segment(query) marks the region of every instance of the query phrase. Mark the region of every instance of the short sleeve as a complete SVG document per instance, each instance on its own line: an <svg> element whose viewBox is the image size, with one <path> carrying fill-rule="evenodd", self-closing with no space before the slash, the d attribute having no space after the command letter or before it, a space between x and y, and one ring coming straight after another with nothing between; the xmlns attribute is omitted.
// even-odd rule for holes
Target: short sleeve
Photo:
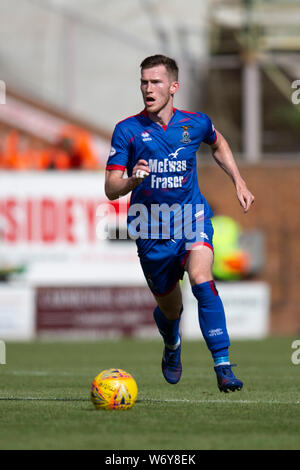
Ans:
<svg viewBox="0 0 300 470"><path fill-rule="evenodd" d="M125 171L128 162L130 150L130 142L123 131L121 127L117 125L114 130L111 142L111 147L109 156L107 161L106 170L120 170Z"/></svg>
<svg viewBox="0 0 300 470"><path fill-rule="evenodd" d="M214 126L211 120L208 116L205 115L206 125L206 132L203 142L210 145L214 144L217 140L217 134L215 130Z"/></svg>

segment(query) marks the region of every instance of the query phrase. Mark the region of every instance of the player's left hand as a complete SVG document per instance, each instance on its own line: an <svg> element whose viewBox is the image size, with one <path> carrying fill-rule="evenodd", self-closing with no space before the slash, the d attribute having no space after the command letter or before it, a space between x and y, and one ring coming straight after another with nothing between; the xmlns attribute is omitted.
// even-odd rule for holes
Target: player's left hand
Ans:
<svg viewBox="0 0 300 470"><path fill-rule="evenodd" d="M245 213L248 212L255 199L254 195L250 192L245 183L243 183L236 186L237 196L238 199L240 203L243 208Z"/></svg>

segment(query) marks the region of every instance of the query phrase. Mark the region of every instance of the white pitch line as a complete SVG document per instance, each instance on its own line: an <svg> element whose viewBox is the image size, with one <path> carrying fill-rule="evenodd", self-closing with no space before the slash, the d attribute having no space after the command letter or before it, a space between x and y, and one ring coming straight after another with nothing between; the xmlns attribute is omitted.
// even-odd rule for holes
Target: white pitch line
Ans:
<svg viewBox="0 0 300 470"><path fill-rule="evenodd" d="M89 401L89 399L87 398L79 398L65 397L61 398L55 397L16 397L9 396L5 397L0 397L0 401L56 401L61 402L82 401Z"/></svg>
<svg viewBox="0 0 300 470"><path fill-rule="evenodd" d="M277 404L288 405L290 404L295 405L299 405L300 401L290 401L268 400L246 400L240 399L242 400L210 399L197 400L181 399L165 399L161 400L155 399L149 399L141 399L141 401L147 402L160 403L164 402L165 403L173 403L171 402L179 403L202 404L209 404L209 403L213 404L217 403L224 404L232 404L230 403L239 404Z"/></svg>
<svg viewBox="0 0 300 470"><path fill-rule="evenodd" d="M155 404L164 403L177 403L200 404L251 404L286 405L300 405L300 401L290 401L268 400L238 400L214 399L200 400L178 399L162 399L164 400L154 399L142 398L137 400L137 402L151 403ZM0 401L67 401L89 401L89 398L55 397L0 397Z"/></svg>
<svg viewBox="0 0 300 470"><path fill-rule="evenodd" d="M76 373L76 376L88 376L92 375L88 372L80 372L56 371L51 372L43 371L18 371L17 370L13 371L5 372L6 375L12 374L11 375L23 376L44 377L65 376L74 376Z"/></svg>

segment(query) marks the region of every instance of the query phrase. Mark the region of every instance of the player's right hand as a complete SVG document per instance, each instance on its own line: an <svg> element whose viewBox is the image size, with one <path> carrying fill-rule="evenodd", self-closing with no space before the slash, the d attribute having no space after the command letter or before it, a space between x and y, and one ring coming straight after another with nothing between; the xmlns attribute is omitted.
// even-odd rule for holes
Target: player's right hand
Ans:
<svg viewBox="0 0 300 470"><path fill-rule="evenodd" d="M140 184L148 175L149 177L150 171L147 160L142 160L142 159L137 162L137 163L133 168L132 177L136 185Z"/></svg>

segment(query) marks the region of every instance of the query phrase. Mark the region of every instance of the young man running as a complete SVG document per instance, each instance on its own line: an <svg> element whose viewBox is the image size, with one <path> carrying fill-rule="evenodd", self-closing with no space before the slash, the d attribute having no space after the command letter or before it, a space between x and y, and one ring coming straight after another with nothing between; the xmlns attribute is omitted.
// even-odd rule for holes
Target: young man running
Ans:
<svg viewBox="0 0 300 470"><path fill-rule="evenodd" d="M174 108L173 103L174 97L179 88L177 63L172 59L160 54L146 58L141 64L141 90L145 107L143 111L118 123L113 133L111 150L106 169L105 191L108 198L113 200L132 192L128 217L128 232L135 238L144 275L157 303L154 313L154 318L164 342L164 349L162 361L162 372L168 382L175 385L180 379L182 370L181 361L181 341L179 325L183 308L179 281L187 270L193 294L198 302L198 314L201 331L212 356L219 389L224 392L240 390L244 384L232 372L228 349L230 344L223 305L216 288L212 275L213 253L213 230L211 220L213 214L198 185L196 161L196 153L202 141L210 146L213 157L234 183L238 200L246 213L255 199L239 172L231 151L225 139L214 127L209 117L203 113L182 111ZM129 178L122 178L126 169Z"/></svg>

